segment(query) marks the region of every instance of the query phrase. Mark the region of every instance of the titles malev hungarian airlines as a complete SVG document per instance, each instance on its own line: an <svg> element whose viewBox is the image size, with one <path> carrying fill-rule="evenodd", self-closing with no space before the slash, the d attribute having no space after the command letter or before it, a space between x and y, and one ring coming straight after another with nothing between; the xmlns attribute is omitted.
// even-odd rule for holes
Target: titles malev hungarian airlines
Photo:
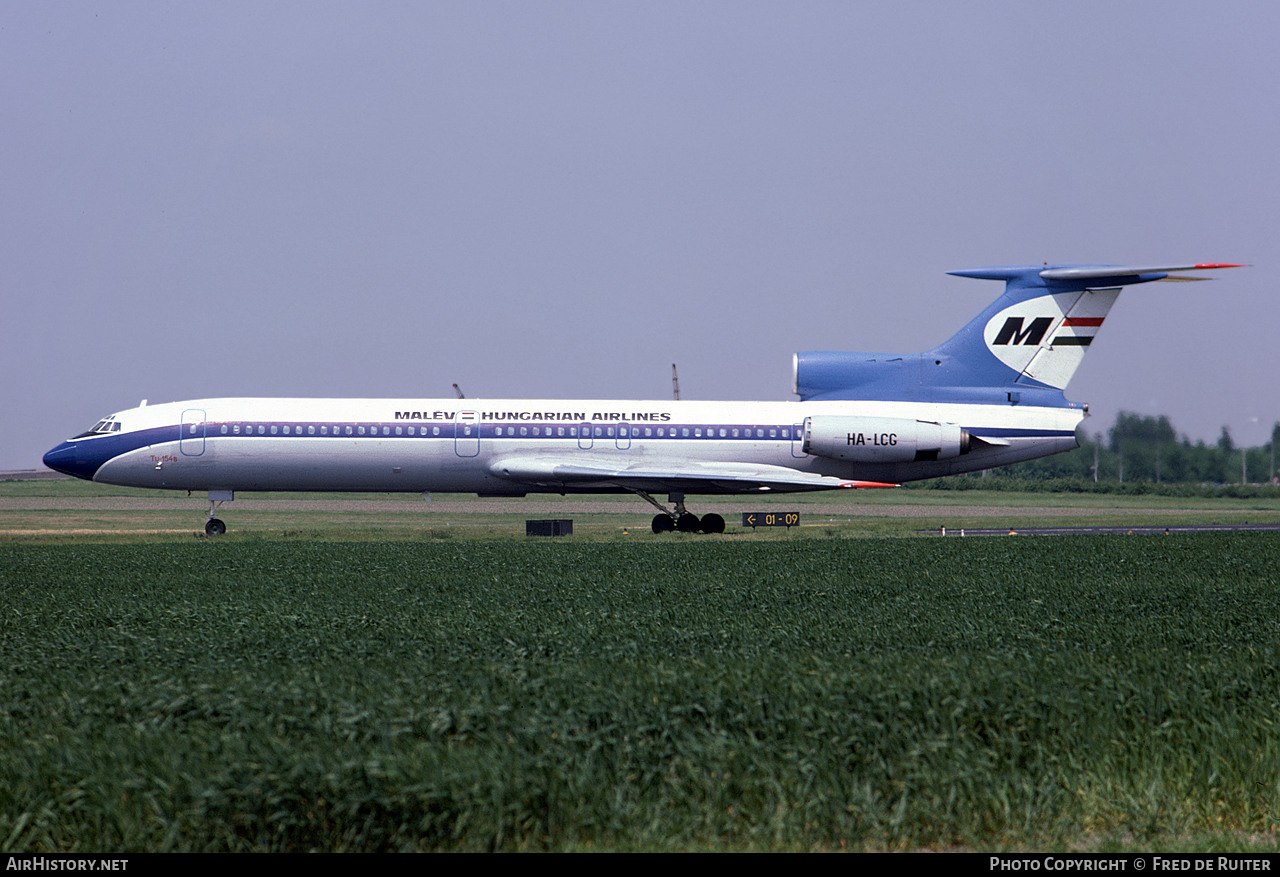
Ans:
<svg viewBox="0 0 1280 877"><path fill-rule="evenodd" d="M631 492L655 506L654 531L722 532L726 523L718 514L695 515L685 507L686 495L752 494L884 486L999 466L1070 450L1088 407L1065 398L1064 391L1124 286L1154 281L1201 279L1197 272L1233 265L1202 263L1167 266L1011 266L951 272L957 276L1003 281L1003 293L947 341L918 355L822 351L795 354L792 385L798 402L758 402L217 398L147 405L115 413L47 452L43 462L57 471L108 484L209 492L208 534L226 531L214 511L238 490L460 492L519 497L531 493Z"/></svg>
<svg viewBox="0 0 1280 877"><path fill-rule="evenodd" d="M484 421L575 421L582 422L589 421L639 422L656 421L670 421L673 414L669 411L652 411L627 413L614 411L610 412L593 411L589 413L582 411L575 412L559 411L544 412L532 411L480 411L480 418ZM452 420L457 414L457 408L450 410L395 411L393 420Z"/></svg>

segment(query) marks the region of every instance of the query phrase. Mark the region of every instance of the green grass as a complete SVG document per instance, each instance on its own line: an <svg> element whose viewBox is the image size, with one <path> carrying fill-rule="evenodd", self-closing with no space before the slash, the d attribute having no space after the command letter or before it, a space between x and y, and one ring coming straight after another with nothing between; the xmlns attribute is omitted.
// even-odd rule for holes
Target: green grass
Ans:
<svg viewBox="0 0 1280 877"><path fill-rule="evenodd" d="M634 542L456 539L338 542L253 538L129 543L0 544L0 840L6 851L297 850L1145 849L1275 850L1280 818L1280 541L1271 533L1169 537L908 539L676 539Z"/></svg>
<svg viewBox="0 0 1280 877"><path fill-rule="evenodd" d="M1194 523L1280 522L1280 497L1189 497L1027 493L969 490L880 489L762 497L690 497L690 507L698 513L719 512L730 527L724 541L786 541L816 537L915 536L928 531L1043 526L1175 526ZM578 498L544 495L512 500L491 500L462 495L439 495L429 504L416 494L341 494L241 493L218 511L230 528L226 540L425 540L523 537L526 518L567 517L574 519L574 541L653 541L648 524L654 510L633 495L610 495ZM69 479L0 482L0 541L170 541L201 533L208 504L202 495L107 486ZM794 510L801 514L800 528L748 530L741 527L741 511ZM682 538L670 534L657 538L667 543ZM581 512L583 502L591 504L592 512Z"/></svg>

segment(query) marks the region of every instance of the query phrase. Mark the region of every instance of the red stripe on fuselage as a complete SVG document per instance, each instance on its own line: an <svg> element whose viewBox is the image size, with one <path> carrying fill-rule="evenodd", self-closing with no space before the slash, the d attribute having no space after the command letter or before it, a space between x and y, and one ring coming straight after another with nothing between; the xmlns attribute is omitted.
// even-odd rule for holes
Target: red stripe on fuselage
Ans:
<svg viewBox="0 0 1280 877"><path fill-rule="evenodd" d="M1062 325L1065 327L1099 327L1103 324L1104 318L1100 317L1094 318L1076 317L1078 318L1067 318Z"/></svg>

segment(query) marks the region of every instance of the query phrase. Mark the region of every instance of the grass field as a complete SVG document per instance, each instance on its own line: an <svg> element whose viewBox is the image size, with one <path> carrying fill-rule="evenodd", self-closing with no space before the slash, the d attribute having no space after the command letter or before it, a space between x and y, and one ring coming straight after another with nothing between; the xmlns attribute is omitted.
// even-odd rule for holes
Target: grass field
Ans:
<svg viewBox="0 0 1280 877"><path fill-rule="evenodd" d="M913 536L946 529L953 535L967 528L1021 528L1037 526L1116 526L1263 523L1280 524L1280 496L1258 498L1141 496L884 489L768 497L691 497L690 507L698 513L719 512L730 526L723 539L770 540L874 536ZM563 497L550 494L519 499L483 499L472 496L440 495L427 502L420 495L243 493L218 511L230 529L225 539L435 540L453 538L523 538L526 518L571 518L576 541L658 540L666 542L686 537L648 533L653 509L634 496ZM0 482L0 541L169 540L201 533L208 506L202 495L113 487L69 479ZM752 531L741 526L742 511L795 510L802 516L799 528Z"/></svg>
<svg viewBox="0 0 1280 877"><path fill-rule="evenodd" d="M191 538L203 518L201 501L67 482L4 482L0 487L0 842L4 851L303 850L1276 850L1280 831L1280 538L1274 532L1162 536L938 538L936 527L1074 522L1134 524L1277 520L1271 501L877 491L772 504L801 511L805 525L790 531L742 531L730 515L750 507L724 500L708 502L734 525L724 537L648 534L648 513L632 499L483 500L279 495L237 499L227 538ZM524 518L574 516L575 536L556 540L523 538Z"/></svg>

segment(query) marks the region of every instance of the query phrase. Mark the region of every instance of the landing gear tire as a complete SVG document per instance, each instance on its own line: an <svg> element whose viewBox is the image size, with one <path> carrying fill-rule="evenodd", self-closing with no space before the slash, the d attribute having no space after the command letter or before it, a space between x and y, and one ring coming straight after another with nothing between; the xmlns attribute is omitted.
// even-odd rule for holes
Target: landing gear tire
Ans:
<svg viewBox="0 0 1280 877"><path fill-rule="evenodd" d="M725 521L723 517L713 512L703 516L701 520L701 529L703 533L710 534L722 534L725 530Z"/></svg>
<svg viewBox="0 0 1280 877"><path fill-rule="evenodd" d="M688 533L696 533L700 531L701 527L701 523L698 517L691 513L680 514L676 521L676 528L679 532Z"/></svg>
<svg viewBox="0 0 1280 877"><path fill-rule="evenodd" d="M211 518L206 522L205 529L206 536L219 536L225 534L226 530L226 526L224 522L217 518Z"/></svg>
<svg viewBox="0 0 1280 877"><path fill-rule="evenodd" d="M669 515L663 514L659 514L654 517L652 521L652 533L659 534L670 532L675 529L675 523Z"/></svg>
<svg viewBox="0 0 1280 877"><path fill-rule="evenodd" d="M677 491L670 492L670 500L675 508L669 508L656 500L647 492L635 489L635 493L661 512L652 519L651 529L655 535L675 531L683 533L703 533L716 534L725 532L725 522L722 516L712 513L700 519L697 515L688 512L684 504L684 494Z"/></svg>

